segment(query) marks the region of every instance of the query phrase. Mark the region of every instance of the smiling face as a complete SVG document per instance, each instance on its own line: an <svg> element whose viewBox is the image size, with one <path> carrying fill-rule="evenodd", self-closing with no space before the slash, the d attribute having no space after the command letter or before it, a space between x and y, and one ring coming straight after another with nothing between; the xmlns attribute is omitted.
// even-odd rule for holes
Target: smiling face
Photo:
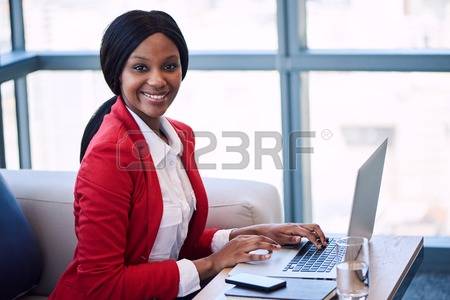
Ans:
<svg viewBox="0 0 450 300"><path fill-rule="evenodd" d="M127 61L120 77L121 87L121 94L127 106L134 112L141 117L150 128L157 130L159 129L159 118L163 115L174 99L179 89L181 82L182 74L179 51L175 44L167 37L161 33L155 33L150 36L141 43L131 54Z"/></svg>

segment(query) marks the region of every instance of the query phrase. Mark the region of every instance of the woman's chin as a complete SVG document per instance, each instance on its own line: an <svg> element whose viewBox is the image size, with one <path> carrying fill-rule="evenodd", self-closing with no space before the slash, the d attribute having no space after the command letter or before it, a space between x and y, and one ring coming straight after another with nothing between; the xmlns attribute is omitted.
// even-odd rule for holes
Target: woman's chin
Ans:
<svg viewBox="0 0 450 300"><path fill-rule="evenodd" d="M162 109L151 109L144 111L144 113L147 117L152 118L157 118L161 117L165 114L166 110L166 108Z"/></svg>

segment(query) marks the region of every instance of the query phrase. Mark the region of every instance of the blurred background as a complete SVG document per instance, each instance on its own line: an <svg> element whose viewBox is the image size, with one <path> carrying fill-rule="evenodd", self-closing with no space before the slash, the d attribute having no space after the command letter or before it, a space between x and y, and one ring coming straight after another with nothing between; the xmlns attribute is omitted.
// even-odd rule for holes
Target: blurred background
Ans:
<svg viewBox="0 0 450 300"><path fill-rule="evenodd" d="M206 0L186 1L164 0L97 0L22 0L25 49L27 54L48 55L65 54L88 58L97 55L104 30L116 16L131 9L164 10L173 16L184 34L192 55L191 68L182 84L179 94L166 115L187 123L196 131L212 132L217 138L217 148L197 158L202 164L215 163L216 168L200 170L203 176L224 177L257 180L275 185L283 199L287 212L293 211L295 216L288 219L318 222L327 232L343 232L347 230L357 169L387 136L389 141L375 229L378 234L450 236L450 66L429 66L429 58L438 57L450 48L450 0L319 0L299 1L293 19L290 11L280 9L286 1L264 0ZM112 96L95 61L92 65L41 69L25 74L29 133L29 164L20 155L20 122L17 111L19 95L13 79L1 81L1 103L6 169L28 168L47 170L78 170L81 135L89 118L100 104ZM269 156L262 156L262 168L257 167L258 146L255 137L258 132L276 132L284 136L296 129L312 131L315 136L301 142L313 148L312 153L302 153L300 167L293 171L284 170ZM10 10L11 1L0 0L0 50L3 63L12 57ZM223 131L242 131L249 137L250 162L245 168L235 169L224 168L223 164L240 163L242 156L226 148L241 144L240 139L223 137ZM386 55L403 61L412 55L413 66L382 60ZM197 148L210 145L210 140L198 137ZM262 142L264 147L273 148L276 140L267 138ZM288 149L276 152L284 163ZM332 58L314 62L324 56ZM228 57L233 64L227 67Z"/></svg>

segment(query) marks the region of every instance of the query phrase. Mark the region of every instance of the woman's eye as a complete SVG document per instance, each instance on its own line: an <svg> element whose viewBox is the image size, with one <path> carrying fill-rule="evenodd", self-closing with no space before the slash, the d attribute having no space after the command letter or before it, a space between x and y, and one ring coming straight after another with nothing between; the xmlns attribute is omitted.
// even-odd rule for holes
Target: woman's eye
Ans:
<svg viewBox="0 0 450 300"><path fill-rule="evenodd" d="M177 69L178 65L176 64L168 64L164 66L164 70L169 71L173 71Z"/></svg>
<svg viewBox="0 0 450 300"><path fill-rule="evenodd" d="M147 70L147 67L143 65L137 65L133 67L133 69L139 72L143 72Z"/></svg>

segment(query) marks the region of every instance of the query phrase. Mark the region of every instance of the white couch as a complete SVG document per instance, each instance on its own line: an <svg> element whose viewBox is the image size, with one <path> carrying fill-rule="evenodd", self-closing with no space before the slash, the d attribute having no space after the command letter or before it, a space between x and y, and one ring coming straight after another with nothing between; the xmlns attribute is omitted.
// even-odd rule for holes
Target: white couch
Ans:
<svg viewBox="0 0 450 300"><path fill-rule="evenodd" d="M39 285L28 295L20 299L32 300L47 299L61 274L65 269L72 257L76 242L74 231L73 198L73 190L76 172L21 170L0 170L1 173L19 202L25 215L32 226L38 238L43 255L44 266ZM204 183L208 194L210 207L207 226L211 227L230 228L262 223L278 223L283 221L282 206L277 190L272 185L253 181L211 178L205 178Z"/></svg>

